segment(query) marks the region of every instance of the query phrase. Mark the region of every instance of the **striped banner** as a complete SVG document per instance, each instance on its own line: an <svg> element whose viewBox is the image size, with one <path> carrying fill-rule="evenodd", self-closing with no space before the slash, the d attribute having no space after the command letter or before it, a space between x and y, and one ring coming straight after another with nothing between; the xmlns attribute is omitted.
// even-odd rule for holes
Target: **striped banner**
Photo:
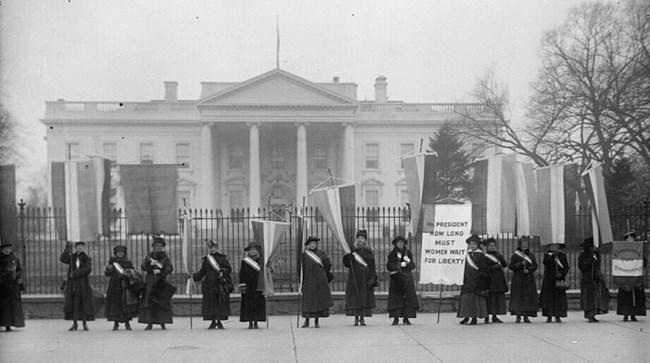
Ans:
<svg viewBox="0 0 650 363"><path fill-rule="evenodd" d="M270 260L277 251L281 240L290 227L290 223L261 220L251 220L250 224L253 232L254 240L260 244L261 248L261 268L263 272L259 276L258 285L257 289L262 292L266 296L272 296L274 292L274 288L271 270L268 266Z"/></svg>
<svg viewBox="0 0 650 363"><path fill-rule="evenodd" d="M612 241L612 274L614 283L618 286L630 289L643 286L643 278L644 274L643 261L643 257L644 241Z"/></svg>
<svg viewBox="0 0 650 363"><path fill-rule="evenodd" d="M89 160L73 160L62 162L52 162L51 169L51 179L52 201L56 218L56 228L59 239L67 241L94 241L98 235L108 236L110 234L109 215L110 173L110 160L102 158L93 158ZM65 214L65 225L63 218Z"/></svg>
<svg viewBox="0 0 650 363"><path fill-rule="evenodd" d="M413 236L425 229L423 222L425 212L427 212L426 220L433 221L435 218L435 208L432 207L436 204L437 190L437 171L436 164L437 158L435 154L426 154L422 153L404 157L403 160L404 169L410 207L411 219L409 226L409 232Z"/></svg>
<svg viewBox="0 0 650 363"><path fill-rule="evenodd" d="M516 205L515 154L507 154L499 155L476 161L474 167L474 176L472 186L472 233L494 235L502 233L516 233Z"/></svg>
<svg viewBox="0 0 650 363"><path fill-rule="evenodd" d="M326 223L336 239L338 240L346 254L351 252L354 242L356 229L355 220L355 201L356 189L354 184L335 186L317 189L313 190L310 194L313 198L319 212L323 217Z"/></svg>
<svg viewBox="0 0 650 363"><path fill-rule="evenodd" d="M604 243L608 243L613 241L613 236L610 219L602 169L602 165L598 164L582 173L582 175L586 188L586 193L591 207L593 235L595 247Z"/></svg>
<svg viewBox="0 0 650 363"><path fill-rule="evenodd" d="M576 205L576 198L579 188L578 165L571 163L540 168L536 170L537 200L536 206L538 213L535 218L535 222L531 227L531 234L540 236L541 245L556 243L576 243L575 223Z"/></svg>
<svg viewBox="0 0 650 363"><path fill-rule="evenodd" d="M15 245L18 243L17 225L16 182L15 175L15 165L0 165L0 242L10 243L14 244L14 248L19 247Z"/></svg>
<svg viewBox="0 0 650 363"><path fill-rule="evenodd" d="M533 165L530 163L515 161L514 166L516 194L516 228L515 235L524 236L533 235L532 230L532 222L536 220L536 214L537 210L535 204L536 195L534 174L533 169Z"/></svg>

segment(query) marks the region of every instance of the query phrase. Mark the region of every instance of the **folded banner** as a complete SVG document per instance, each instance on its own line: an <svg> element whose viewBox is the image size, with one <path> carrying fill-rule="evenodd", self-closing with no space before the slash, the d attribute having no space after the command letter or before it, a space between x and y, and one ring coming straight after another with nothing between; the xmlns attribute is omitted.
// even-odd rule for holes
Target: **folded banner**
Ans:
<svg viewBox="0 0 650 363"><path fill-rule="evenodd" d="M119 165L120 177L124 192L126 216L128 225L128 233L159 233L178 234L177 211L177 165L146 165Z"/></svg>
<svg viewBox="0 0 650 363"><path fill-rule="evenodd" d="M355 224L355 201L356 189L354 184L335 186L313 190L310 194L313 198L318 210L336 239L338 240L346 254L351 252L354 242L356 229Z"/></svg>
<svg viewBox="0 0 650 363"><path fill-rule="evenodd" d="M538 213L533 224L531 234L540 236L540 243L544 245L555 243L573 243L577 240L575 228L576 202L576 197L579 190L578 165L571 163L540 168L536 170L537 200L536 206Z"/></svg>
<svg viewBox="0 0 650 363"><path fill-rule="evenodd" d="M532 224L536 219L536 214L537 210L535 206L536 199L535 178L534 179L533 165L530 163L515 161L514 166L516 193L516 225L515 234L520 236L525 235L533 235L532 230Z"/></svg>
<svg viewBox="0 0 650 363"><path fill-rule="evenodd" d="M290 227L290 223L262 220L251 220L250 222L254 238L261 246L261 252L260 250L262 264L260 265L262 272L259 276L257 290L262 292L266 296L272 296L274 292L272 273L269 265L269 261L277 251L281 240Z"/></svg>
<svg viewBox="0 0 650 363"><path fill-rule="evenodd" d="M619 287L629 291L636 287L642 287L644 275L643 257L644 241L612 241L612 274L614 283Z"/></svg>
<svg viewBox="0 0 650 363"><path fill-rule="evenodd" d="M17 228L17 215L16 192L15 165L0 165L0 242L13 243L15 248L18 241Z"/></svg>
<svg viewBox="0 0 650 363"><path fill-rule="evenodd" d="M96 239L98 235L109 236L110 232L109 215L110 173L110 160L102 158L93 158L89 160L71 160L63 162L51 162L51 181L52 201L55 217L55 226L59 240L74 241L91 241Z"/></svg>
<svg viewBox="0 0 650 363"><path fill-rule="evenodd" d="M420 284L428 283L450 285L463 285L463 279L467 245L465 241L470 234L472 217L472 206L461 204L447 205L441 204L436 206L434 226L432 233L422 233L422 240Z"/></svg>
<svg viewBox="0 0 650 363"><path fill-rule="evenodd" d="M181 252L182 258L183 270L186 274L190 274L190 267L189 263L190 257L190 217L187 209L183 207L182 224L182 231Z"/></svg>
<svg viewBox="0 0 650 363"><path fill-rule="evenodd" d="M613 236L608 207L607 199L605 191L604 181L601 164L597 164L588 170L582 173L582 175L586 188L586 192L590 205L592 217L592 224L594 243L597 246L603 243L608 243L613 241Z"/></svg>
<svg viewBox="0 0 650 363"><path fill-rule="evenodd" d="M516 207L515 154L499 155L476 161L474 165L474 176L472 184L472 233L493 235L501 233L516 233Z"/></svg>
<svg viewBox="0 0 650 363"><path fill-rule="evenodd" d="M435 210L432 205L435 205L437 194L437 170L436 166L437 156L434 154L426 154L422 153L403 157L404 170L408 193L408 197L410 206L411 220L409 226L409 232L414 236L419 232L430 231L430 228L423 225L423 220L431 220L435 219ZM427 217L423 216L428 213Z"/></svg>
<svg viewBox="0 0 650 363"><path fill-rule="evenodd" d="M295 244L296 242L296 272L300 279L299 284L299 293L301 293L303 277L302 268L302 254L304 250L304 245L308 237L308 225L304 216L305 211L303 207L298 216L298 223Z"/></svg>

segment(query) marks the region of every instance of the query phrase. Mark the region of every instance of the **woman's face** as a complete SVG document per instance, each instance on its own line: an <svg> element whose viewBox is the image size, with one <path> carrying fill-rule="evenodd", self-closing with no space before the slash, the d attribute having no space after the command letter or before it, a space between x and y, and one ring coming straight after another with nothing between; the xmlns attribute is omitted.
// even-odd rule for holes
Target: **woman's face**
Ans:
<svg viewBox="0 0 650 363"><path fill-rule="evenodd" d="M78 244L75 246L75 250L79 253L84 252L85 248L85 245L83 244Z"/></svg>
<svg viewBox="0 0 650 363"><path fill-rule="evenodd" d="M529 248L529 243L527 239L523 239L521 243L521 246L522 250L525 250Z"/></svg>
<svg viewBox="0 0 650 363"><path fill-rule="evenodd" d="M154 251L157 252L162 252L164 249L164 245L160 243L155 243L154 246Z"/></svg>
<svg viewBox="0 0 650 363"><path fill-rule="evenodd" d="M496 243L495 243L492 242L487 245L487 250L490 252L496 252L497 250Z"/></svg>
<svg viewBox="0 0 650 363"><path fill-rule="evenodd" d="M477 249L477 243L473 241L468 243L468 249L471 251L473 251Z"/></svg>
<svg viewBox="0 0 650 363"><path fill-rule="evenodd" d="M309 242L308 247L310 250L314 250L318 247L318 243L314 241L310 241L312 242Z"/></svg>
<svg viewBox="0 0 650 363"><path fill-rule="evenodd" d="M248 252L250 257L255 258L259 256L259 253L256 247L251 247Z"/></svg>
<svg viewBox="0 0 650 363"><path fill-rule="evenodd" d="M396 242L396 247L399 249L403 249L405 245L405 244L402 240Z"/></svg>
<svg viewBox="0 0 650 363"><path fill-rule="evenodd" d="M218 252L218 245L214 245L209 247L209 251L212 255L213 254Z"/></svg>
<svg viewBox="0 0 650 363"><path fill-rule="evenodd" d="M116 252L116 256L119 258L124 258L125 254L126 253L122 250L120 250Z"/></svg>
<svg viewBox="0 0 650 363"><path fill-rule="evenodd" d="M2 248L2 252L3 254L8 255L11 253L12 249L12 247L11 246L7 246Z"/></svg>
<svg viewBox="0 0 650 363"><path fill-rule="evenodd" d="M360 236L356 238L355 242L355 246L360 247L364 246L366 245L366 241L365 237L361 236Z"/></svg>

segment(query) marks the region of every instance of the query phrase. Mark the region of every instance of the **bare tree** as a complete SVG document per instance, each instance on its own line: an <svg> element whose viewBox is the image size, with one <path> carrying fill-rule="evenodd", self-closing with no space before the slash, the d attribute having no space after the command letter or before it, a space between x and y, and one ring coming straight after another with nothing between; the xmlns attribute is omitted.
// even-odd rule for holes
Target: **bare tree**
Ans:
<svg viewBox="0 0 650 363"><path fill-rule="evenodd" d="M10 113L5 109L0 102L0 164L8 163L18 155L17 148L17 127L15 122Z"/></svg>

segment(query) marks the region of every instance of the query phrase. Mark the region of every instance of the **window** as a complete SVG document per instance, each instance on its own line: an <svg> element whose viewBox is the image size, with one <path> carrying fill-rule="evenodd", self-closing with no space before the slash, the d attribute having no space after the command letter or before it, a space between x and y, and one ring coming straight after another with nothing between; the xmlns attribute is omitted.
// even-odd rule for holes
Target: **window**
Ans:
<svg viewBox="0 0 650 363"><path fill-rule="evenodd" d="M80 156L80 148L79 143L67 143L66 146L66 160L71 160L78 159Z"/></svg>
<svg viewBox="0 0 650 363"><path fill-rule="evenodd" d="M229 200L230 204L232 221L235 223L242 223L245 217L244 198L244 191L240 190L230 190L229 195Z"/></svg>
<svg viewBox="0 0 650 363"><path fill-rule="evenodd" d="M271 153L271 168L275 170L281 169L285 169L285 162L284 145L280 144L275 144L272 146Z"/></svg>
<svg viewBox="0 0 650 363"><path fill-rule="evenodd" d="M368 222L377 222L379 219L379 190L366 190L365 193L366 215Z"/></svg>
<svg viewBox="0 0 650 363"><path fill-rule="evenodd" d="M379 145L376 143L369 143L365 145L365 169L379 169Z"/></svg>
<svg viewBox="0 0 650 363"><path fill-rule="evenodd" d="M402 157L406 154L409 153L414 150L414 144L412 143L404 143L400 144L400 168L402 169L404 168L403 163Z"/></svg>
<svg viewBox="0 0 650 363"><path fill-rule="evenodd" d="M328 165L327 154L327 150L326 145L322 144L315 144L312 149L313 154L312 155L312 164L314 169L320 170L327 169Z"/></svg>
<svg viewBox="0 0 650 363"><path fill-rule="evenodd" d="M186 207L187 208L191 208L192 205L191 200L191 192L189 191L179 191L181 190L177 191L177 196L178 200L177 201L177 206L180 208ZM183 203L185 200L185 204Z"/></svg>
<svg viewBox="0 0 650 363"><path fill-rule="evenodd" d="M112 165L113 167L117 160L117 144L115 143L103 143L103 156L111 161L111 167Z"/></svg>
<svg viewBox="0 0 650 363"><path fill-rule="evenodd" d="M190 143L176 143L176 164L181 168L190 168Z"/></svg>
<svg viewBox="0 0 650 363"><path fill-rule="evenodd" d="M406 189L401 189L399 192L400 206L407 206L405 205L409 202L408 195L408 190Z"/></svg>
<svg viewBox="0 0 650 363"><path fill-rule="evenodd" d="M153 148L153 143L141 143L140 146L140 163L143 164L153 164L154 158L153 152L154 146Z"/></svg>
<svg viewBox="0 0 650 363"><path fill-rule="evenodd" d="M228 153L229 157L229 169L234 170L243 170L243 147L239 144L230 144Z"/></svg>

